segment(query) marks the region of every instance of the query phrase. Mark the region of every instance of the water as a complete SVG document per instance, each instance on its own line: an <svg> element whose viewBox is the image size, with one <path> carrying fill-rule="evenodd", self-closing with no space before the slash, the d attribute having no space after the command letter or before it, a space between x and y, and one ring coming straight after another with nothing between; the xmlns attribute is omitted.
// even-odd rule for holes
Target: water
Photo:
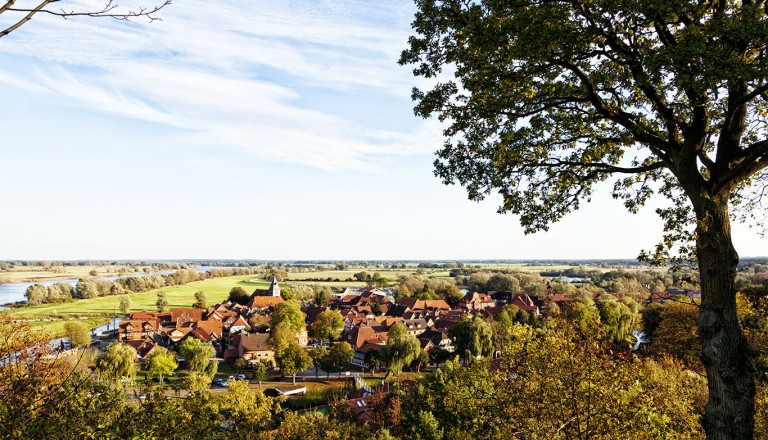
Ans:
<svg viewBox="0 0 768 440"><path fill-rule="evenodd" d="M636 338L636 342L632 349L633 351L637 351L640 347L642 344L647 343L649 342L644 332L637 330L633 330L632 335Z"/></svg>
<svg viewBox="0 0 768 440"><path fill-rule="evenodd" d="M589 278L579 277L558 276L556 277L552 276L548 276L544 278L546 278L564 283L584 282L589 280Z"/></svg>
<svg viewBox="0 0 768 440"><path fill-rule="evenodd" d="M28 287L34 284L51 285L58 283L65 283L73 285L77 283L78 279L63 279L61 280L48 280L31 283L33 282L15 283L4 283L0 284L0 304L5 304L20 301L26 301L25 293Z"/></svg>
<svg viewBox="0 0 768 440"><path fill-rule="evenodd" d="M121 317L116 317L118 318L113 318L111 322L100 326L93 329L91 333L94 335L99 335L97 334L116 329L119 323L125 319Z"/></svg>
<svg viewBox="0 0 768 440"><path fill-rule="evenodd" d="M34 284L51 285L58 283L65 283L74 286L78 281L78 279L70 278L71 279L48 280L35 282L13 283L0 283L0 304L6 304L21 301L26 301L25 293L28 287ZM171 274L175 271L161 271L147 274L143 273L136 273L126 274L122 276L110 276L96 278L99 280L104 280L113 281L119 278L136 277L155 275ZM205 272L218 268L225 269L225 267L207 266L200 266L196 268L196 272ZM0 310L5 308L0 306Z"/></svg>

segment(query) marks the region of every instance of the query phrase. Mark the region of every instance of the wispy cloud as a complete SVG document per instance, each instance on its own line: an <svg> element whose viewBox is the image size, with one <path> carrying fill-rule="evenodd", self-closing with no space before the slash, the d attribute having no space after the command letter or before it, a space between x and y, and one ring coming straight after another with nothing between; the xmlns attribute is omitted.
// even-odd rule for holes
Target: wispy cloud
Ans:
<svg viewBox="0 0 768 440"><path fill-rule="evenodd" d="M174 4L163 12L163 21L149 24L137 20L129 23L92 20L64 20L42 16L0 42L0 51L39 59L34 71L22 72L16 77L4 74L0 81L13 86L43 88L87 109L173 126L187 143L201 144L334 171L351 169L374 173L393 155L409 155L432 150L437 129L432 123L417 124L405 115L375 127L349 116L345 109L326 105L320 109L304 97L308 90L357 96L374 110L380 100L407 99L411 79L409 71L396 65L396 60L407 39L410 2L380 2L373 7L369 2L212 2L192 0ZM94 2L72 2L72 9L94 8Z"/></svg>

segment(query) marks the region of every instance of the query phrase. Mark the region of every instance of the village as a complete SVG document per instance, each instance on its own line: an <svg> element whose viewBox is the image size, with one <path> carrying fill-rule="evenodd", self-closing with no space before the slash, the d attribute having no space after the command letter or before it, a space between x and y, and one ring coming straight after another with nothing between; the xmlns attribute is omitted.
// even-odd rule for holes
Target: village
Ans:
<svg viewBox="0 0 768 440"><path fill-rule="evenodd" d="M546 307L539 299L526 294L501 291L488 293L468 292L452 307L444 299L422 300L412 297L394 298L391 288L367 287L347 288L327 298L326 304L301 304L302 327L290 332L290 343L300 346L313 361L302 364L305 378L320 370L359 378L359 373L368 374L385 371L389 360L385 353L391 330L398 325L418 341L418 351L404 368L413 370L430 369L457 356L454 340L449 335L450 330L459 320L477 317L490 321L505 309L525 312L527 319L538 320L546 313ZM172 308L164 312L132 312L117 327L117 340L136 349L136 360L140 365L160 347L175 351L189 338L214 347L214 357L210 360L238 367L239 375L222 376L213 382L215 388L226 388L232 379L253 379L253 367L264 363L272 376L281 374L277 345L286 343L275 341L273 311L287 307L278 282L274 278L269 288L255 290L244 304L228 301L205 308ZM278 388L278 394L289 395L306 392L306 386L296 385L295 376L303 371L292 371L293 381ZM348 346L341 359L329 362L326 348L337 345ZM350 403L357 408L365 407L357 403L362 394L352 394ZM359 380L357 388L367 395L373 390ZM327 356L318 358L312 351L322 349ZM569 298L562 296L551 301L568 302ZM179 357L181 365L186 361Z"/></svg>
<svg viewBox="0 0 768 440"><path fill-rule="evenodd" d="M378 374L383 385L382 374L403 371L430 371L455 358L465 360L468 353L457 351L458 322L470 323L476 317L484 322L499 320L503 311L505 318L529 325L536 325L553 309L557 314L569 309L575 297L561 294L549 295L544 299L521 292L497 291L483 292L461 291L463 297L451 305L444 299L395 298L392 289L372 286L346 288L331 295L321 304L284 299L278 282L274 277L268 289L257 289L241 303L228 301L205 308L175 307L163 312L132 312L119 325L116 331L117 340L133 347L136 352L136 362L141 366L159 347L176 352L189 338L212 347L213 356L209 361L218 363L211 390L220 391L228 387L233 379L259 383L268 378L280 382L273 391L278 395L300 395L307 392L306 382L317 378L321 370L327 378L332 374L354 380L354 392L346 394L350 408L362 418L370 417L367 402L377 389L361 377ZM697 298L699 292L671 289L664 292L654 292L647 298L646 305L662 304L675 297ZM404 355L391 348L393 331L418 343L417 351ZM491 347L483 353L490 358L500 357L500 350ZM636 332L635 350L643 342ZM185 365L186 360L177 353L179 365ZM392 370L390 363L402 364ZM475 348L472 355L481 357Z"/></svg>
<svg viewBox="0 0 768 440"><path fill-rule="evenodd" d="M369 438L372 431L387 430L403 438L416 438L437 424L445 431L472 424L464 407L493 408L497 399L510 399L492 423L476 429L486 433L513 414L525 431L540 427L522 416L531 411L542 411L552 424L566 414L580 413L594 386L606 391L606 404L620 411L610 417L623 417L619 403L631 394L651 414L675 414L691 423L681 425L661 419L665 430L696 431L696 414L660 403L666 388L680 387L691 405L699 405L704 383L700 378L695 331L697 306L702 293L685 282L685 276L620 269L593 274L589 268L495 272L479 267L428 270L426 265L408 270L388 268L389 281L382 274L348 269L346 281L329 280L330 271L290 272L268 267L256 278L253 274L229 275L141 293L25 307L29 309L70 306L82 313L63 320L66 337L54 340L28 364L74 377L58 393L82 381L88 404L129 411L113 428L117 430L133 417L130 412L144 413L145 421L130 428L161 433L222 438L236 431L280 438L281 433L315 429L322 425L330 432L349 428L349 438ZM83 323L83 313L101 302L121 309L96 329ZM32 336L28 321L7 321L7 330ZM12 356L33 356L21 337L15 337L19 347ZM745 309L745 322L759 323L760 309ZM207 410L201 426L178 424ZM760 279L763 270L744 270L744 279ZM561 398L577 404L573 409L557 406ZM168 416L177 422L170 429L162 423ZM650 385L637 387L638 375ZM574 378L580 386L568 388Z"/></svg>

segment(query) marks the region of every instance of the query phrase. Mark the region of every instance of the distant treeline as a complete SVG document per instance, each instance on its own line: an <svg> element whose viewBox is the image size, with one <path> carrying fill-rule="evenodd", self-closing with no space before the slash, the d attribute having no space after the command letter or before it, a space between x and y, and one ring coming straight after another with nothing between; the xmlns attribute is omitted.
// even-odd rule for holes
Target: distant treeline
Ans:
<svg viewBox="0 0 768 440"><path fill-rule="evenodd" d="M575 294L580 288L592 292L604 292L622 295L630 295L637 299L656 291L664 291L670 289L700 289L698 281L698 270L691 268L663 268L643 270L629 270L622 268L612 270L602 271L589 267L575 267L557 271L545 270L537 274L513 269L479 269L466 267L449 270L457 285L473 291L481 292L502 290L515 292L520 291L538 296L545 293L554 294ZM752 263L740 267L736 281L736 286L739 290L768 283L768 264ZM550 281L546 278L557 278L561 276L584 280L577 283Z"/></svg>
<svg viewBox="0 0 768 440"><path fill-rule="evenodd" d="M170 270L190 268L196 266L197 264L183 262L164 262L135 260L127 261L81 260L75 261L53 260L8 260L4 261L0 261L0 268L5 269L16 267L39 267L43 268L64 267L89 266L123 266L139 268L150 267L162 270Z"/></svg>
<svg viewBox="0 0 768 440"><path fill-rule="evenodd" d="M142 292L163 287L180 285L212 278L246 275L253 275L261 273L261 268L218 268L203 272L197 272L193 269L182 269L170 274L163 274L120 278L114 281L108 280L84 279L79 280L74 287L65 283L58 283L48 286L40 284L32 284L26 291L27 304L34 305L67 302L77 299L85 299Z"/></svg>

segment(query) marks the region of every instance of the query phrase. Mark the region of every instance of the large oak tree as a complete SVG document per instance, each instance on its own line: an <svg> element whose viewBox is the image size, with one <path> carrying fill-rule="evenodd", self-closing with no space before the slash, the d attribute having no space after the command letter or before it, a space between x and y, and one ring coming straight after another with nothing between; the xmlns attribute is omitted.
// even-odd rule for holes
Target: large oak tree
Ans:
<svg viewBox="0 0 768 440"><path fill-rule="evenodd" d="M499 211L517 214L527 233L542 230L589 200L596 184L616 176L613 194L634 212L655 194L668 198L669 206L658 210L665 223L664 239L646 258L664 263L674 254L698 263L702 299L698 323L703 360L708 376L709 398L703 423L709 439L753 438L755 384L753 376L752 350L738 323L734 285L738 256L731 241L731 220L755 215L768 178L768 145L767 132L768 66L766 59L768 24L766 1L608 0L514 0L500 1L417 0L418 9L413 26L415 33L400 60L402 64L416 64L415 74L435 81L428 91L413 90L418 116L436 116L447 124L444 144L437 154L436 173L446 184L458 183L466 187L469 197L476 201L495 191L504 199Z"/></svg>

